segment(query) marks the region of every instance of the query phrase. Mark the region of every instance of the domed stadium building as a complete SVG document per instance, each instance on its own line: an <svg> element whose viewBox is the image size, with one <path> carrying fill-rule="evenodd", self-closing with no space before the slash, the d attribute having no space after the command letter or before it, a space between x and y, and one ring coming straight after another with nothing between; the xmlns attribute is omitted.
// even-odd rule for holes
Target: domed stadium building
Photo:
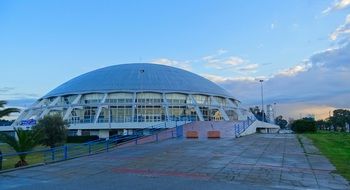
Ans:
<svg viewBox="0 0 350 190"><path fill-rule="evenodd" d="M231 121L244 120L252 114L244 109L240 108L240 102L228 92L216 84L198 75L181 69L163 65L144 63L137 63L133 64L125 64L106 67L89 72L72 79L56 88L38 100L30 107L22 112L12 126L29 125L27 121L35 121L47 115L60 114L69 124L70 135L98 135L102 137L107 137L111 134L131 134L141 130L146 132L150 128L170 128L182 123L186 123L194 121Z"/></svg>

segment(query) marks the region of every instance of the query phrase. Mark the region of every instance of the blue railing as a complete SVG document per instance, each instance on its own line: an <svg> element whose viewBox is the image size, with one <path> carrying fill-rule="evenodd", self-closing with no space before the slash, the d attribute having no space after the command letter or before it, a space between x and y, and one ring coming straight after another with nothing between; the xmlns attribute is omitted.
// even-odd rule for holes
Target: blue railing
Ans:
<svg viewBox="0 0 350 190"><path fill-rule="evenodd" d="M146 143L151 142L157 142L163 140L178 137L176 127L169 129L159 128L155 128L151 129L151 133L147 135L138 134L126 136L120 136L118 135L112 136L107 139L100 139L80 144L73 144L52 148L25 152L21 152L5 154L0 155L2 162L2 170L0 167L0 171L6 170L13 168L18 160L19 160L18 156L23 155L27 155L26 160L29 165L38 164L45 164L80 157L105 152L123 145L133 145Z"/></svg>
<svg viewBox="0 0 350 190"><path fill-rule="evenodd" d="M238 123L236 123L234 124L235 136L238 137L254 122L255 122L256 118L253 118L247 117L247 120L241 121Z"/></svg>

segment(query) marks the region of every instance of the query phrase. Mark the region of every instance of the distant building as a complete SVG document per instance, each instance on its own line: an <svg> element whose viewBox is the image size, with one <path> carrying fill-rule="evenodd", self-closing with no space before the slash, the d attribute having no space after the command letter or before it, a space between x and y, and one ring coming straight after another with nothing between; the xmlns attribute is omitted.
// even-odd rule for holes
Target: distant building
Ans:
<svg viewBox="0 0 350 190"><path fill-rule="evenodd" d="M270 104L266 106L266 111L267 109L266 114L266 120L269 124L270 123L274 124L275 122L274 107Z"/></svg>

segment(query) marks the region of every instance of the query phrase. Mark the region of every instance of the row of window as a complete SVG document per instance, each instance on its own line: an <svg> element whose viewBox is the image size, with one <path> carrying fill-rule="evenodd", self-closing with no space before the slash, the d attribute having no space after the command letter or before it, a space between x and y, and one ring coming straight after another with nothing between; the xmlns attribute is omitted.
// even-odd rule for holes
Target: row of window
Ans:
<svg viewBox="0 0 350 190"><path fill-rule="evenodd" d="M130 106L111 106L110 109L104 108L103 107L97 119L97 123L105 123L109 122L113 123L136 122L159 122L168 120L177 121L198 121L199 118L194 108L190 108L186 106L169 106L167 115L164 107L158 106L139 106L134 109ZM73 109L70 119L70 123L93 123L97 112L97 107L84 107L84 109ZM222 113L217 109L210 109L207 107L199 107L205 121L216 121L223 120ZM228 116L230 120L237 120L238 118L237 114L232 110L224 111Z"/></svg>
<svg viewBox="0 0 350 190"><path fill-rule="evenodd" d="M105 99L105 103L118 104L128 103L132 103L134 98L132 93L110 93L106 98L104 94L100 94L94 93L96 94L86 94L81 97L79 101L75 99L77 99L79 95L72 95L60 97L60 98L56 105L69 105L76 101L81 104L96 104L101 103L105 97ZM163 103L163 99L162 94L158 93L143 93L141 92L136 94L135 102L137 103L154 104L158 104ZM227 106L227 102L225 98L214 96L212 100L209 96L203 95L192 95L193 99L199 104L204 105L216 105ZM189 95L185 94L175 93L165 94L166 101L170 104L192 104L194 103L192 99ZM54 98L48 98L50 99L45 99L41 101L41 106L47 106L54 101ZM233 103L237 103L234 100Z"/></svg>

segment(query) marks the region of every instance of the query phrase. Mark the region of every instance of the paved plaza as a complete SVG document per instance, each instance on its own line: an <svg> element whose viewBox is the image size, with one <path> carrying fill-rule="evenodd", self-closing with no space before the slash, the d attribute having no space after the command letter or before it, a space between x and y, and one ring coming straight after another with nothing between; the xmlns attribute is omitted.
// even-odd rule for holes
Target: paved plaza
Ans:
<svg viewBox="0 0 350 190"><path fill-rule="evenodd" d="M302 147L294 134L255 134L249 136L233 139L204 140L172 139L156 143L151 143L117 149L109 152L52 164L4 173L0 174L0 190L17 189L31 189L35 190L46 189L52 190L59 189L147 189L253 189L350 189L347 181L336 173L334 168L325 157L321 155L308 139L301 138Z"/></svg>

